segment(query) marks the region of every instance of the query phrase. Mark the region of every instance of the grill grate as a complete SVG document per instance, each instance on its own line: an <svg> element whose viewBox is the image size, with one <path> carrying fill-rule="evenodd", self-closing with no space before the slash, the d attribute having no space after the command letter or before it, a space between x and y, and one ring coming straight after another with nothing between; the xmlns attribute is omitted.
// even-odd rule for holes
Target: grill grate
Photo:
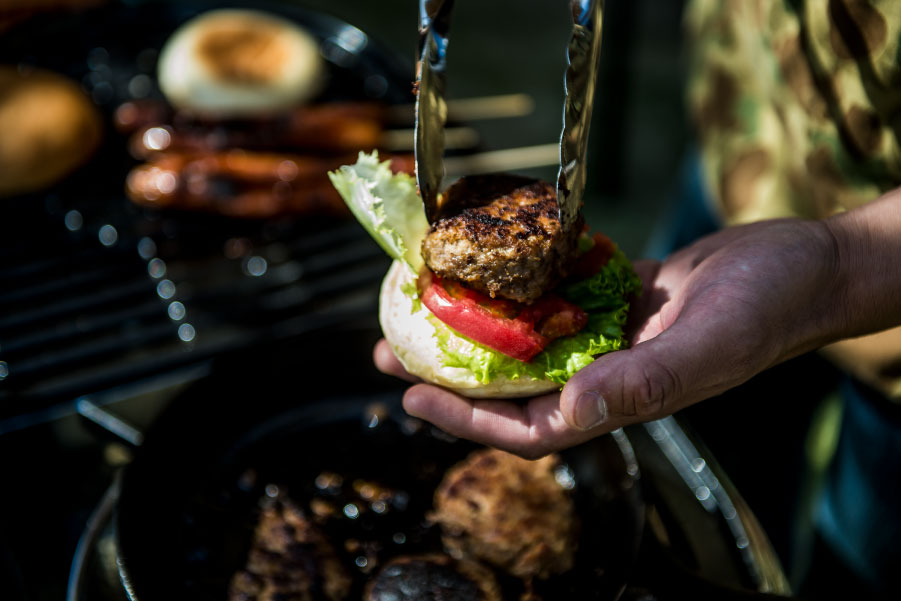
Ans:
<svg viewBox="0 0 901 601"><path fill-rule="evenodd" d="M334 219L280 219L252 222L198 214L173 214L136 208L122 196L126 175L136 162L126 153L127 139L116 133L111 118L116 106L135 97L162 98L154 79L157 53L176 26L204 10L221 7L221 1L199 0L183 3L144 1L108 4L82 12L40 15L6 33L0 41L4 61L28 69L32 64L61 73L81 84L107 121L107 134L92 160L46 194L0 199L0 434L17 424L52 418L73 407L77 396L160 381L178 371L194 372L211 358L367 316L374 323L379 280L387 268L387 259L356 223ZM330 76L320 101L375 100L392 106L411 103L409 79L412 70L360 31L337 19L283 2L257 2L254 7L291 18L320 40ZM141 94L132 90L133 82L143 82Z"/></svg>
<svg viewBox="0 0 901 601"><path fill-rule="evenodd" d="M143 213L121 198L106 204L122 209L93 217L59 203L39 203L0 224L0 233L7 242L0 251L0 419L45 409L57 402L150 375L208 360L218 355L364 317L375 318L379 282L389 263L382 252L355 222L315 219L249 223L208 216ZM22 235L22 223L27 223L29 235Z"/></svg>

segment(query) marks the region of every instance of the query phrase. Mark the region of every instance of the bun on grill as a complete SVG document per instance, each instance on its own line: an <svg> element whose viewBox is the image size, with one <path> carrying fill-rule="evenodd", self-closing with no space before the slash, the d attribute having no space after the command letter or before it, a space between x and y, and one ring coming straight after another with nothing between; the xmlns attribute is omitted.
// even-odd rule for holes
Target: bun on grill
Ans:
<svg viewBox="0 0 901 601"><path fill-rule="evenodd" d="M324 69L317 40L294 23L278 16L252 10L224 9L207 12L183 25L168 40L161 53L158 66L158 78L161 89L172 104L179 108L222 117L241 116L285 110L308 100L318 92L322 84Z"/></svg>
<svg viewBox="0 0 901 601"><path fill-rule="evenodd" d="M8 196L40 190L55 183L86 162L99 145L102 137L101 118L93 104L82 92L75 83L55 73L41 69L22 74L16 68L3 66L0 70L0 196Z"/></svg>

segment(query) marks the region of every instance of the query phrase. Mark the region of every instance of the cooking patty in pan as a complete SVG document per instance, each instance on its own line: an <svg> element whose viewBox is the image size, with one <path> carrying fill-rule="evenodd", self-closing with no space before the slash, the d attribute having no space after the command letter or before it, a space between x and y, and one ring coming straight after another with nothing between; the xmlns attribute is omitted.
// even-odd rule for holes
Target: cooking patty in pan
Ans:
<svg viewBox="0 0 901 601"><path fill-rule="evenodd" d="M427 555L398 557L386 564L378 574L368 585L364 597L365 601L502 601L497 581L490 570L472 561L456 561L450 557L442 554L429 554Z"/></svg>
<svg viewBox="0 0 901 601"><path fill-rule="evenodd" d="M549 456L536 461L529 461L495 449L475 451L464 461L450 468L435 493L432 519L441 525L444 545L453 556L484 560L520 578L538 577L543 578L568 571L573 565L576 546L576 521L573 503L568 491L556 481L555 470L559 465L558 457Z"/></svg>
<svg viewBox="0 0 901 601"><path fill-rule="evenodd" d="M299 507L287 499L277 498L267 502L257 525L245 568L234 575L229 588L228 601L336 601L346 598L351 586L351 579L339 561L333 548L322 533L309 521Z"/></svg>

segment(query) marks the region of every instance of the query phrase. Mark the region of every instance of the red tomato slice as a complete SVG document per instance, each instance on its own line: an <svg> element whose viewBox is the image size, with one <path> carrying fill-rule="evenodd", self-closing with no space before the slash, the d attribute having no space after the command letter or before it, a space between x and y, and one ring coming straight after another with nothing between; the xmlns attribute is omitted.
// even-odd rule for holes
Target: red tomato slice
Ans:
<svg viewBox="0 0 901 601"><path fill-rule="evenodd" d="M607 262L612 256L615 250L615 246L608 236L601 233L595 233L592 237L594 244L591 248L579 257L576 263L573 267L570 275L580 278L587 278L596 274Z"/></svg>
<svg viewBox="0 0 901 601"><path fill-rule="evenodd" d="M454 282L443 280L430 272L425 272L420 278L423 304L440 320L456 331L488 347L524 362L531 361L553 338L575 334L587 323L587 314L578 307L554 295L545 295L534 304L526 307L510 301L494 299Z"/></svg>
<svg viewBox="0 0 901 601"><path fill-rule="evenodd" d="M548 293L539 298L534 304L526 308L520 313L519 318L533 323L536 331L543 336L550 339L573 335L579 331L586 325L588 318L587 314L577 306L556 295Z"/></svg>

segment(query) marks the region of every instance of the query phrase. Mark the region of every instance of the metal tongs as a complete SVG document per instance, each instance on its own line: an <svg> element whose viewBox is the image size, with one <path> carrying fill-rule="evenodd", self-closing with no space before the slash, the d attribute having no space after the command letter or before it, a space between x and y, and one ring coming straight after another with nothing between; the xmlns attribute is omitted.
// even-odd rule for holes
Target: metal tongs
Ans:
<svg viewBox="0 0 901 601"><path fill-rule="evenodd" d="M568 65L565 77L565 94L562 131L560 141L560 165L556 187L561 225L566 231L578 221L586 178L585 158L600 54L601 31L604 0L570 0L573 27L568 49ZM420 0L420 58L417 69L417 92L415 126L415 169L417 181L429 224L438 218L439 207L438 200L445 173L443 161L444 129L448 117L445 99L448 32L453 0Z"/></svg>

